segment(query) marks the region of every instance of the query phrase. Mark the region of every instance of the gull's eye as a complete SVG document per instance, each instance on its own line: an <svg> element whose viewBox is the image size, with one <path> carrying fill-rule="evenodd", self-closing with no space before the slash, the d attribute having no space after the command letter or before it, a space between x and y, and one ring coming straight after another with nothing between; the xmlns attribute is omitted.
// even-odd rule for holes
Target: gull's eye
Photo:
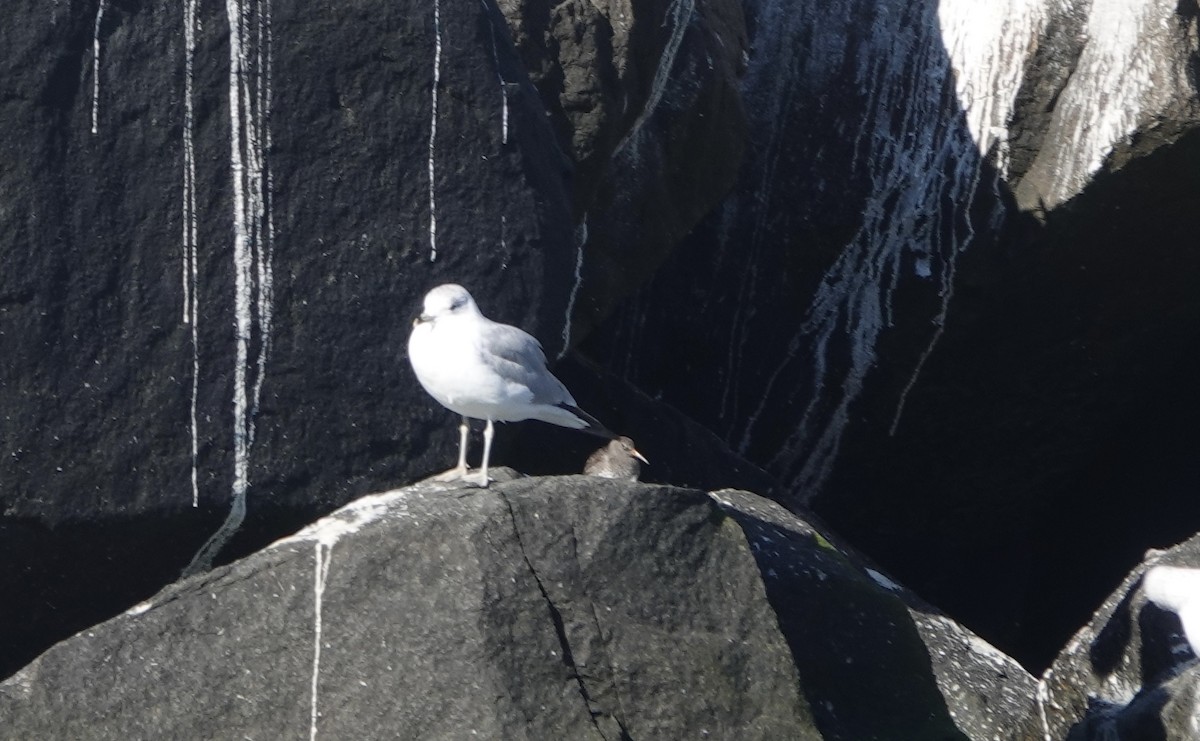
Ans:
<svg viewBox="0 0 1200 741"><path fill-rule="evenodd" d="M460 297L452 300L450 307L450 311L455 311L463 307L466 303L466 297Z"/></svg>

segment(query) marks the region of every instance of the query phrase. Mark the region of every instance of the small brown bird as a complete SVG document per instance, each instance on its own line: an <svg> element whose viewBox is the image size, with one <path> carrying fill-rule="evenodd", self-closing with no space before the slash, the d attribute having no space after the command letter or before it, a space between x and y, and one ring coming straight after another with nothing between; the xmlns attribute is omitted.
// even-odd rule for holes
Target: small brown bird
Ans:
<svg viewBox="0 0 1200 741"><path fill-rule="evenodd" d="M608 478L635 481L639 479L642 463L648 464L648 460L635 448L632 440L624 435L613 439L605 446L592 453L587 460L583 470L584 474Z"/></svg>

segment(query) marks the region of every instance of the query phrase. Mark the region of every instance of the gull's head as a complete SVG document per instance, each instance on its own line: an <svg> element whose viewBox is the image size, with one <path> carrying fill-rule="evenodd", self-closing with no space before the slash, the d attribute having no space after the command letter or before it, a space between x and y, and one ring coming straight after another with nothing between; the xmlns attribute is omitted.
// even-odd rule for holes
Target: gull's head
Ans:
<svg viewBox="0 0 1200 741"><path fill-rule="evenodd" d="M458 315L479 314L478 309L473 299L467 290L458 284L444 284L436 287L428 292L424 299L422 313L414 320L413 327L444 318Z"/></svg>

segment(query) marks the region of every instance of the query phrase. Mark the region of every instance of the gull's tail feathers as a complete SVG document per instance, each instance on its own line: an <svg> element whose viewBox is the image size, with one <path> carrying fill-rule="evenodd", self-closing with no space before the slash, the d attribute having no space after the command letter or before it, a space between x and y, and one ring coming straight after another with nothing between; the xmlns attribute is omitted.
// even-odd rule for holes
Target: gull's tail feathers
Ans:
<svg viewBox="0 0 1200 741"><path fill-rule="evenodd" d="M577 429L597 436L610 441L618 436L609 430L600 422L595 418L586 412L573 405L564 403L556 404L556 406L576 417L582 423Z"/></svg>

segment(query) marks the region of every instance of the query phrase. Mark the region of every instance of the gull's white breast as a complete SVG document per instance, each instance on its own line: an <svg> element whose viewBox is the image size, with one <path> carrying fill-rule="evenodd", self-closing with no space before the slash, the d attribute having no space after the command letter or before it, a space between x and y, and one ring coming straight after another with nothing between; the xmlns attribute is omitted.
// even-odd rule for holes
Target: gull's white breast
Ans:
<svg viewBox="0 0 1200 741"><path fill-rule="evenodd" d="M432 397L448 409L471 418L501 421L516 421L530 418L531 390L523 384L505 377L485 357L486 350L481 346L480 325L469 317L447 317L417 325L410 335L408 349L410 361L419 382Z"/></svg>

